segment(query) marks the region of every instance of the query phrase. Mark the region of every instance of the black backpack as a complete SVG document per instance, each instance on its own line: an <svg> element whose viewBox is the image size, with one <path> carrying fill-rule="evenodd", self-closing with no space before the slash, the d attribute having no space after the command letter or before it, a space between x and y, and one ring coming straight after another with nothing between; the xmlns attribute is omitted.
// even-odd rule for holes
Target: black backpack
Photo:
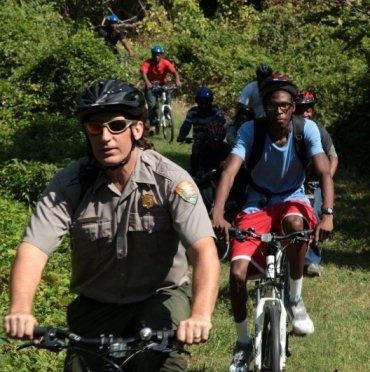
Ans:
<svg viewBox="0 0 370 372"><path fill-rule="evenodd" d="M280 195L295 191L295 189L289 189L278 193L274 193L267 189L259 186L252 180L251 173L253 169L262 157L268 124L268 120L265 118L255 119L252 125L254 125L254 139L248 164L247 171L247 181L255 190L263 194L270 199L274 195ZM292 117L293 129L293 135L294 147L298 157L302 163L303 167L306 169L309 163L306 147L304 140L304 130L305 120L301 117L293 115Z"/></svg>

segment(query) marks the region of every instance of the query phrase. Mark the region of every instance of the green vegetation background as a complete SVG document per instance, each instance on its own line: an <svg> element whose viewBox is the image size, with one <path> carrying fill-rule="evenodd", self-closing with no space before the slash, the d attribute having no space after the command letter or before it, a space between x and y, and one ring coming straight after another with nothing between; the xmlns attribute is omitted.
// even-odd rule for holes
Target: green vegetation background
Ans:
<svg viewBox="0 0 370 372"><path fill-rule="evenodd" d="M326 1L265 1L262 13L240 1L219 1L219 9L211 19L204 17L195 0L173 0L167 10L154 0L145 1L147 8L145 16L129 34L136 55L131 59L123 52L123 61L118 63L109 48L94 34L94 26L113 2L107 1L21 1L2 0L0 4L0 159L0 317L6 314L8 303L7 287L10 265L25 224L34 202L57 169L82 155L85 150L85 140L73 116L74 103L80 91L96 77L116 77L140 85L138 67L141 61L149 56L149 46L155 43L163 44L169 58L176 63L184 82L176 107L177 123L181 122L196 87L206 85L214 90L218 104L231 116L237 94L247 82L253 79L255 67L259 62L268 62L276 70L287 73L294 78L300 87L315 89L318 94L318 119L329 128L335 139L342 166L337 181L337 203L336 232L332 240L325 244L324 275L321 279L305 280L305 294L317 331L311 338L293 340L293 356L288 361L288 371L365 371L370 364L367 345L369 330L369 202L369 86L370 36L368 0ZM65 325L65 308L72 297L68 292L69 270L68 241L65 241L49 263L37 296L35 312L43 324ZM227 265L224 264L220 295L215 316L215 328L210 342L192 350L191 371L225 371L234 339L234 332L227 299ZM64 356L35 351L15 352L15 342L9 344L4 338L0 351L0 371L59 371ZM187 168L190 147L166 144L155 138L156 149Z"/></svg>

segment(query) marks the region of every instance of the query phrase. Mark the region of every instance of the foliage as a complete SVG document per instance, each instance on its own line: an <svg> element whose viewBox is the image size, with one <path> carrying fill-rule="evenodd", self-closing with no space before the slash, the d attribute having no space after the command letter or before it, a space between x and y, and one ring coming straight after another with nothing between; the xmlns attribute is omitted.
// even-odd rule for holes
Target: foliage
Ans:
<svg viewBox="0 0 370 372"><path fill-rule="evenodd" d="M53 10L52 5L35 1L30 1L26 4L20 5L16 2L11 0L2 1L0 9L0 16L2 21L0 24L0 77L8 77L17 67L27 65L36 61L40 53L41 53L51 45L58 43L58 40L64 37L69 30L68 22L65 22L59 14Z"/></svg>
<svg viewBox="0 0 370 372"><path fill-rule="evenodd" d="M38 199L48 183L56 172L58 168L52 164L45 164L38 162L21 161L14 159L3 165L0 170L0 176L1 192L7 196L26 203L30 205Z"/></svg>
<svg viewBox="0 0 370 372"><path fill-rule="evenodd" d="M54 114L40 113L27 120L25 119L14 122L9 121L7 124L11 129L0 138L0 159L4 159L15 158L27 160L33 160L45 163L57 163L63 165L75 159L85 155L86 145L85 146L86 139L77 120L73 118L67 118L60 114Z"/></svg>

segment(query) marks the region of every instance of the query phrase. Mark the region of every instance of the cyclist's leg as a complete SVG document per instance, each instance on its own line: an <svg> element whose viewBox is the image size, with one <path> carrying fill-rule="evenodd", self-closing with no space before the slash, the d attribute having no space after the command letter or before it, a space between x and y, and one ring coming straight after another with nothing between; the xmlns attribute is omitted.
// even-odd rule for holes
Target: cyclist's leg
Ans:
<svg viewBox="0 0 370 372"><path fill-rule="evenodd" d="M288 310L293 321L293 328L295 332L305 334L313 333L314 327L312 322L306 311L302 298L303 270L305 254L307 249L307 242L299 242L301 243L289 244L286 249L287 256L289 263L289 306ZM287 233L301 230L305 228L313 228L316 223L316 218L311 207L305 203L298 201L291 201L275 206L273 213L280 214L280 226L275 226L276 229Z"/></svg>
<svg viewBox="0 0 370 372"><path fill-rule="evenodd" d="M320 248L317 246L313 246L310 244L305 257L305 270L308 272L313 267L314 271L311 275L320 275L319 265L321 261ZM321 209L322 201L321 188L315 187L313 194L313 201L311 202L316 218L319 219Z"/></svg>
<svg viewBox="0 0 370 372"><path fill-rule="evenodd" d="M129 331L126 329L131 328L133 314L136 312L130 305L122 305L103 303L93 300L83 296L79 296L68 306L67 315L67 320L69 329L77 334L88 337L99 337L100 334L112 334L117 335L127 333L132 334L134 330ZM105 363L100 357L87 353L72 351L68 351L65 362L64 372L82 372L91 371L95 372L102 371ZM96 352L96 348L92 348L93 351Z"/></svg>
<svg viewBox="0 0 370 372"><path fill-rule="evenodd" d="M247 309L246 311L247 296L246 283L248 276L264 273L264 260L262 252L267 246L256 239L249 239L243 243L233 239L231 242L231 258L230 281L230 293L231 305L237 333L237 341L234 349L233 358L230 367L230 371L237 370L250 361L252 353L252 340L247 328ZM239 213L235 219L235 223L238 228L245 229L252 227L259 233L268 232L271 227L271 217L263 210L252 213Z"/></svg>
<svg viewBox="0 0 370 372"><path fill-rule="evenodd" d="M277 222L274 227L276 231L287 233L301 230L305 228L314 228L316 222L316 218L313 212L312 207L301 201L289 201L272 207L274 214L278 217L274 220ZM289 244L286 251L290 267L290 274L293 279L301 278L303 274L304 259L307 248L307 242L301 242L294 244Z"/></svg>
<svg viewBox="0 0 370 372"><path fill-rule="evenodd" d="M146 89L145 92L145 96L148 106L148 110L150 125L151 127L155 126L155 127L159 125L156 104L156 98L151 89Z"/></svg>
<svg viewBox="0 0 370 372"><path fill-rule="evenodd" d="M161 290L155 295L149 299L143 302L141 306L137 307L135 318L135 323L139 326L143 323L153 329L160 329L164 328L171 329L176 329L180 321L189 317L190 313L191 289L191 284L186 283L178 288L170 288ZM130 370L140 372L150 372L154 371L169 372L186 371L187 367L187 362L178 352L174 351L168 354L155 353L153 352L141 354L134 358L130 366Z"/></svg>
<svg viewBox="0 0 370 372"><path fill-rule="evenodd" d="M189 172L192 177L195 177L200 169L199 163L200 163L201 142L199 139L198 139L194 138L194 141L192 147L190 158L190 170Z"/></svg>
<svg viewBox="0 0 370 372"><path fill-rule="evenodd" d="M170 92L168 90L166 93L166 99L165 103L170 105L172 101L172 97Z"/></svg>

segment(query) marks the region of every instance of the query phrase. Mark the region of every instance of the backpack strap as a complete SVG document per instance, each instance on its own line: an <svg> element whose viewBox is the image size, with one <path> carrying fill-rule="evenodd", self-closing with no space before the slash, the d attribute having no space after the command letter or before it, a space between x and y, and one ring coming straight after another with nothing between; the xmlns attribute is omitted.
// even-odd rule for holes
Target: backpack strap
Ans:
<svg viewBox="0 0 370 372"><path fill-rule="evenodd" d="M250 179L250 174L253 169L261 158L263 153L265 141L267 130L268 122L266 118L260 118L254 120L252 125L254 125L254 137L251 151L248 163L248 176Z"/></svg>
<svg viewBox="0 0 370 372"><path fill-rule="evenodd" d="M304 168L306 168L309 162L309 160L307 157L307 150L306 145L304 141L304 131L305 119L299 116L293 115L292 117L293 133L294 147L297 154Z"/></svg>

